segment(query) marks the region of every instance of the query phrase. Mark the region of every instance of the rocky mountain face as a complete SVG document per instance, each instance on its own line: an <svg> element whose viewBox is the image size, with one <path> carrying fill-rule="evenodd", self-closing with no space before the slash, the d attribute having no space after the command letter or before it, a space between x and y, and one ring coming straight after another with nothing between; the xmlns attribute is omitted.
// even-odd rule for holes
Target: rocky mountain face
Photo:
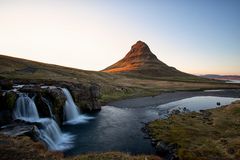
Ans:
<svg viewBox="0 0 240 160"><path fill-rule="evenodd" d="M131 47L131 49L124 58L112 65L103 70L103 72L114 73L128 73L141 75L155 77L164 77L185 76L192 76L190 75L182 72L174 68L167 65L158 59L151 51L147 44L141 41L139 41Z"/></svg>

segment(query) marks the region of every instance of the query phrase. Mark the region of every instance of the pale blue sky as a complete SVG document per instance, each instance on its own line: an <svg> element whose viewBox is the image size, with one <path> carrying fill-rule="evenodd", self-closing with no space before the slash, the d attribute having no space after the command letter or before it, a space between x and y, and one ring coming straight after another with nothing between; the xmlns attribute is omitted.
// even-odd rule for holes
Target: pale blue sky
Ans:
<svg viewBox="0 0 240 160"><path fill-rule="evenodd" d="M39 1L33 0L0 0L0 54L2 54L73 67L90 70L100 70L115 62L120 59L129 51L131 46L138 40L142 40L148 44L152 51L159 59L168 64L188 73L199 74L215 73L218 74L240 74L240 0L127 0L85 0L43 0Z"/></svg>

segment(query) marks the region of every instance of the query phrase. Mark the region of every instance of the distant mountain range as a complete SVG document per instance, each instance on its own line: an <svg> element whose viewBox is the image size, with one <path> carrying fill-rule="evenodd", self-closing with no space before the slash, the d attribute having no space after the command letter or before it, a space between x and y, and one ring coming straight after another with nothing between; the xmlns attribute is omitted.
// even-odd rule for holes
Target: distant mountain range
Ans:
<svg viewBox="0 0 240 160"><path fill-rule="evenodd" d="M151 51L147 44L141 41L137 41L137 43L132 46L130 51L128 52L124 58L112 65L103 70L103 72L114 73L123 73L131 75L145 76L152 77L197 77L183 72L182 72L173 67L171 67L159 60Z"/></svg>
<svg viewBox="0 0 240 160"><path fill-rule="evenodd" d="M240 80L240 76L238 75L221 75L211 74L207 74L205 75L201 75L201 77L212 79L223 80Z"/></svg>

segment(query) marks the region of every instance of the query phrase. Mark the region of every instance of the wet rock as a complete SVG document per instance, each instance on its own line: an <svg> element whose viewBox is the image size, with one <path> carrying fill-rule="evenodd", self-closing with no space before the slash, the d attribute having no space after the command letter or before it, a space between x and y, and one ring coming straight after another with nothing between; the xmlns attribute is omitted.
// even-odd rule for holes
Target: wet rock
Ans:
<svg viewBox="0 0 240 160"><path fill-rule="evenodd" d="M40 134L38 129L35 125L31 125L22 123L12 123L14 124L7 125L2 127L0 131L0 134L2 134L14 137L19 136L25 135L30 137L35 140L37 140L39 136L39 134Z"/></svg>
<svg viewBox="0 0 240 160"><path fill-rule="evenodd" d="M54 89L48 89L46 93L45 93L49 99L52 103L53 107L52 106L52 111L58 124L62 124L63 120L63 109L66 99L66 98L63 92L60 88L56 88Z"/></svg>
<svg viewBox="0 0 240 160"><path fill-rule="evenodd" d="M37 93L45 91L40 87L42 86L39 85L24 85L23 87L19 89L20 92L31 93Z"/></svg>
<svg viewBox="0 0 240 160"><path fill-rule="evenodd" d="M34 100L38 111L40 117L42 118L47 117L51 117L51 113L48 106L44 100L44 98L41 93L38 93L35 98Z"/></svg>

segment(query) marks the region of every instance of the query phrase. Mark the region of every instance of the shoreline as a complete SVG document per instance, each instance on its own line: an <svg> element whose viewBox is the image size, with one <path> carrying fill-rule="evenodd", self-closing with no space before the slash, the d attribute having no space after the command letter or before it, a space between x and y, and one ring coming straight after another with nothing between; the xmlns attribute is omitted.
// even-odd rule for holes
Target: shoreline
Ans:
<svg viewBox="0 0 240 160"><path fill-rule="evenodd" d="M167 119L157 119L146 124L143 130L148 136L157 152L157 155L166 159L176 160L181 159L194 159L198 160L203 159L236 159L240 158L238 142L234 139L238 139L239 135L238 133L239 127L232 128L232 124L237 124L239 117L239 113L240 100L236 100L230 104L222 106L217 108L202 110L199 112L191 112L175 114L170 115ZM223 132L227 130L231 130L227 135ZM203 148L203 146L207 146L209 145L214 147ZM199 144L201 145L199 148Z"/></svg>
<svg viewBox="0 0 240 160"><path fill-rule="evenodd" d="M162 93L155 96L150 96L133 98L125 99L111 102L106 104L106 106L112 106L122 108L129 108L133 107L136 108L141 107L156 106L174 101L180 100L182 99L189 98L197 96L214 96L225 97L240 98L240 89L219 89L219 91L215 90L217 89L212 89L212 92L211 90L207 90L209 92L203 92L206 91L206 90L180 91L162 92Z"/></svg>

